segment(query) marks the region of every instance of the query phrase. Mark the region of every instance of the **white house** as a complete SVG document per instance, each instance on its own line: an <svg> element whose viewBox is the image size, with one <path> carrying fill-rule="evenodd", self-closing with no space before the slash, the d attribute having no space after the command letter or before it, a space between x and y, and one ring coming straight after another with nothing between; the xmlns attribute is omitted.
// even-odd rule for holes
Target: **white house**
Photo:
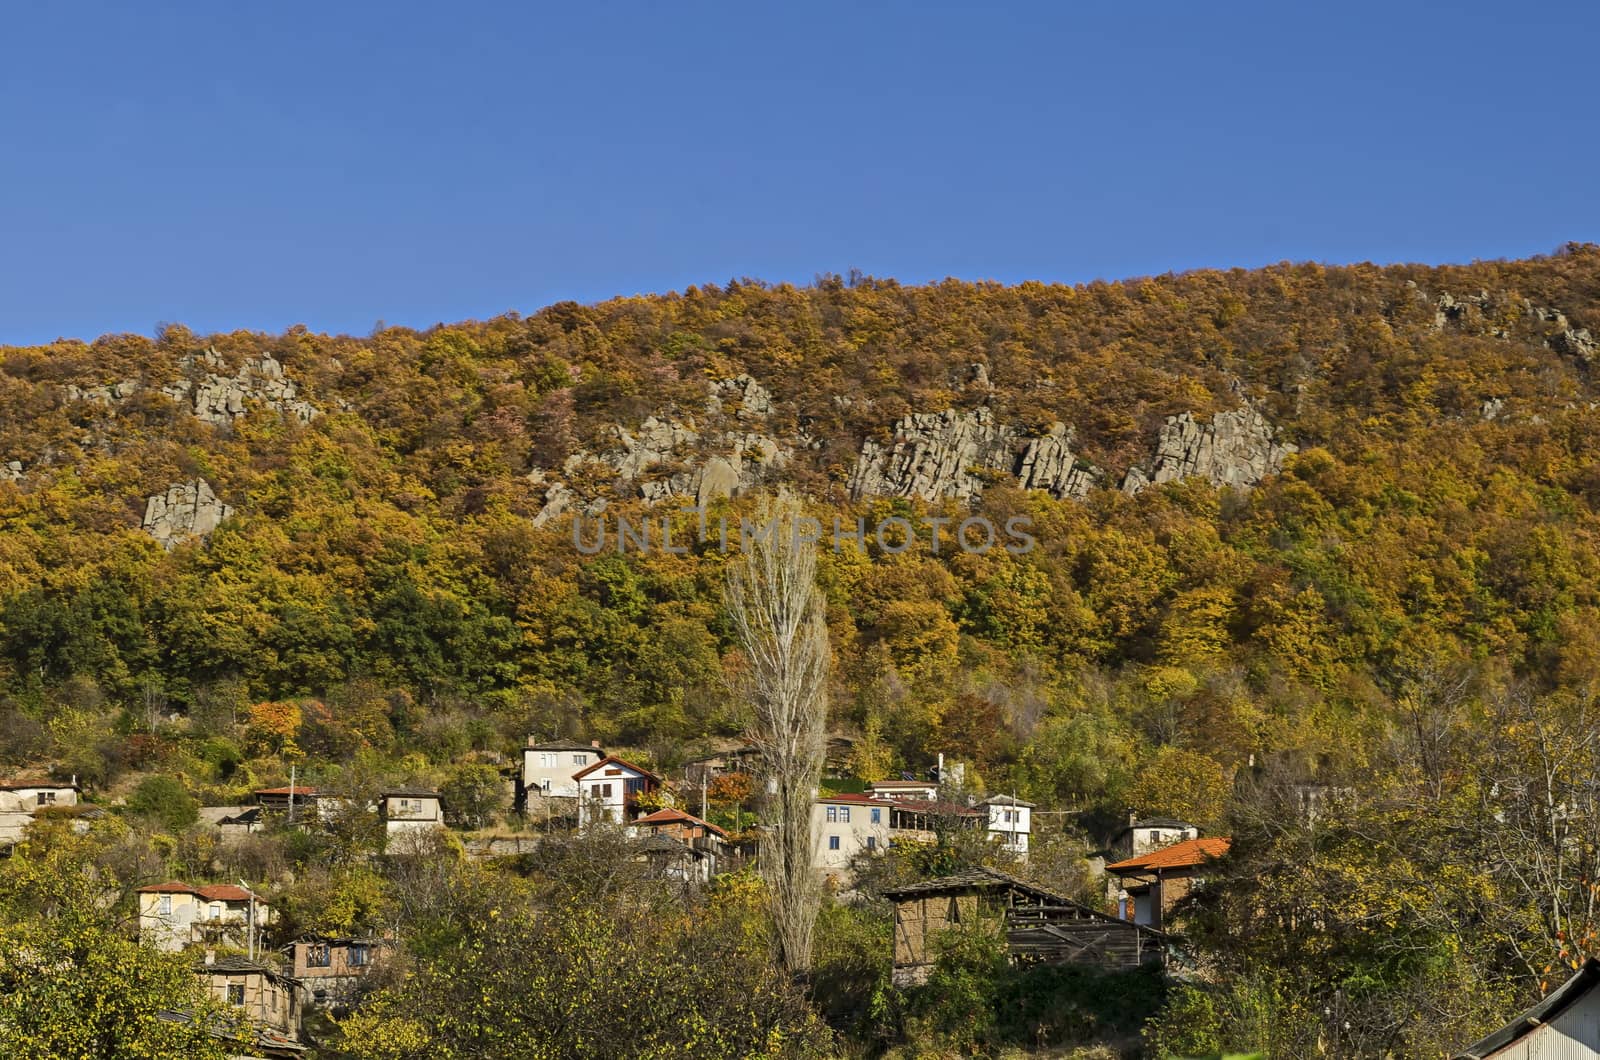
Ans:
<svg viewBox="0 0 1600 1060"><path fill-rule="evenodd" d="M1452 1060L1594 1060L1600 1057L1600 961L1590 958L1564 983L1503 1027L1457 1054Z"/></svg>
<svg viewBox="0 0 1600 1060"><path fill-rule="evenodd" d="M1191 823L1171 818L1152 818L1140 820L1130 813L1128 823L1113 835L1109 849L1122 859L1138 857L1177 843L1199 838L1199 828Z"/></svg>
<svg viewBox="0 0 1600 1060"><path fill-rule="evenodd" d="M380 794L379 807L386 833L391 836L408 833L444 828L445 824L442 797L439 792L425 789L396 789Z"/></svg>
<svg viewBox="0 0 1600 1060"><path fill-rule="evenodd" d="M606 755L597 742L588 744L571 741L536 742L531 736L523 750L522 775L522 787L526 797L567 798L575 801L579 796L579 787L573 775L598 761Z"/></svg>
<svg viewBox="0 0 1600 1060"><path fill-rule="evenodd" d="M272 913L269 905L240 886L228 884L197 886L173 880L139 888L139 933L142 940L162 950L179 951L190 945L248 947L252 925L257 930L269 923Z"/></svg>
<svg viewBox="0 0 1600 1060"><path fill-rule="evenodd" d="M580 827L603 820L621 824L631 821L635 815L638 796L657 790L661 784L660 778L651 772L617 757L609 755L572 775L578 787L578 819Z"/></svg>
<svg viewBox="0 0 1600 1060"><path fill-rule="evenodd" d="M992 837L1008 850L1025 857L1029 849L1031 829L1031 813L1035 805L1010 795L994 795L979 803L979 808L987 811L987 828Z"/></svg>
<svg viewBox="0 0 1600 1060"><path fill-rule="evenodd" d="M27 825L40 810L57 806L75 806L78 802L79 788L76 781L65 783L42 779L19 779L0 783L0 846L8 846L20 840Z"/></svg>
<svg viewBox="0 0 1600 1060"><path fill-rule="evenodd" d="M840 876L848 873L850 861L858 854L881 852L888 847L891 834L891 815L894 805L891 801L858 794L842 794L817 798L813 803L811 823L814 867L825 875Z"/></svg>

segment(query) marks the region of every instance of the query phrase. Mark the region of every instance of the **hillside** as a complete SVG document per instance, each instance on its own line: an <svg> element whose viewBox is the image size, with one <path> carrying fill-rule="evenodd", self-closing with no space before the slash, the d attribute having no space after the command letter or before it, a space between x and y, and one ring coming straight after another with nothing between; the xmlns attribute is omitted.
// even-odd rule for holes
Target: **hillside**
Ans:
<svg viewBox="0 0 1600 1060"><path fill-rule="evenodd" d="M417 743L438 715L472 716L482 744L534 727L667 747L738 728L721 687L727 640L717 618L718 556L579 556L565 512L641 513L784 481L840 514L936 506L1030 513L1042 546L1029 556L906 553L829 560L841 730L882 731L895 766L957 751L1037 792L1116 801L1117 769L1093 781L1037 764L1029 753L1110 682L1137 702L1116 712L1123 766L1157 743L1188 747L1229 768L1253 752L1360 753L1332 724L1382 725L1384 696L1421 664L1475 658L1546 684L1578 685L1596 675L1594 397L1588 366L1600 322L1600 248L1575 245L1548 259L1442 268L1290 266L1069 287L824 279L806 290L744 282L417 331L389 328L365 338L184 331L0 351L0 607L11 724L24 727L69 702L168 710L310 695L328 701L334 726L370 712L378 745ZM58 749L84 776L104 781L118 767L77 739ZM199 510L208 541L189 540L197 490L215 491ZM1145 478L1201 477L1131 493Z"/></svg>
<svg viewBox="0 0 1600 1060"><path fill-rule="evenodd" d="M495 772L527 737L605 742L672 776L694 754L733 746L748 720L732 679L743 667L721 604L726 555L719 539L766 491L796 490L817 517L834 662L831 708L841 791L945 759L966 764L968 786L1039 803L1034 874L1082 887L1081 844L1131 808L1235 836L1190 924L1212 975L1166 998L1160 1042L1187 1055L1231 1043L1296 1054L1345 1032L1356 1054L1434 1055L1486 1029L1600 944L1600 808L1593 694L1600 685L1600 401L1592 374L1600 329L1600 247L1574 244L1547 258L1446 267L1288 265L1065 287L822 278L806 289L747 282L361 338L307 332L129 335L0 350L0 768L69 777L146 829L96 855L122 879L241 872L282 884L294 926L380 929L357 840L274 837L223 855L191 829L194 802L228 808L290 773L332 792L443 786L456 823L493 824ZM817 975L855 977L824 1016L850 1037L883 1046L903 1032L861 1017L886 991L883 915L829 907ZM413 880L401 865L384 901L461 893L498 910L507 879ZM962 519L1005 530L993 548L962 547ZM908 994L908 1036L941 1010ZM911 853L893 872L938 872Z"/></svg>

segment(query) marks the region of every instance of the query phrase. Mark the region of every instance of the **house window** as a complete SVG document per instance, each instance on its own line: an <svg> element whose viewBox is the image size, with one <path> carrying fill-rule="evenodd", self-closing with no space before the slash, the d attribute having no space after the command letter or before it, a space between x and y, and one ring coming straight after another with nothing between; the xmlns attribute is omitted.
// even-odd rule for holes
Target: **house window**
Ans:
<svg viewBox="0 0 1600 1060"><path fill-rule="evenodd" d="M325 944L316 944L308 947L307 954L307 966L313 968L326 968L331 966L331 952L329 946Z"/></svg>
<svg viewBox="0 0 1600 1060"><path fill-rule="evenodd" d="M553 753L542 753L540 756L540 764L542 768L553 768L557 766L558 760L557 754Z"/></svg>
<svg viewBox="0 0 1600 1060"><path fill-rule="evenodd" d="M164 894L159 897L159 914L164 917L172 915L172 896Z"/></svg>
<svg viewBox="0 0 1600 1060"><path fill-rule="evenodd" d="M243 984L228 984L226 988L226 995L228 1003L242 1006L245 1002L245 988Z"/></svg>
<svg viewBox="0 0 1600 1060"><path fill-rule="evenodd" d="M866 839L866 846L869 851L876 850L876 836L868 836Z"/></svg>
<svg viewBox="0 0 1600 1060"><path fill-rule="evenodd" d="M871 816L870 820L872 824L881 824L881 809L877 808L873 808L870 812Z"/></svg>
<svg viewBox="0 0 1600 1060"><path fill-rule="evenodd" d="M840 807L840 821L847 824L850 820L850 807Z"/></svg>
<svg viewBox="0 0 1600 1060"><path fill-rule="evenodd" d="M348 949L348 961L350 965L358 967L365 966L369 963L369 947L364 944L351 944Z"/></svg>
<svg viewBox="0 0 1600 1060"><path fill-rule="evenodd" d="M613 794L613 786L610 782L599 785L599 793L601 798L610 799Z"/></svg>
<svg viewBox="0 0 1600 1060"><path fill-rule="evenodd" d="M42 806L52 804L56 802L56 794L53 792L39 792L37 795L37 805Z"/></svg>
<svg viewBox="0 0 1600 1060"><path fill-rule="evenodd" d="M828 836L829 840L829 849L836 851L841 848L840 837L836 835Z"/></svg>
<svg viewBox="0 0 1600 1060"><path fill-rule="evenodd" d="M540 783L540 789L542 793L549 794L551 790L551 780L548 778L544 778Z"/></svg>
<svg viewBox="0 0 1600 1060"><path fill-rule="evenodd" d="M574 754L572 758L573 764L579 766L589 765L589 755L585 753L586 754Z"/></svg>
<svg viewBox="0 0 1600 1060"><path fill-rule="evenodd" d="M838 819L838 808L834 806L828 806L826 809L826 821L829 823L836 823Z"/></svg>

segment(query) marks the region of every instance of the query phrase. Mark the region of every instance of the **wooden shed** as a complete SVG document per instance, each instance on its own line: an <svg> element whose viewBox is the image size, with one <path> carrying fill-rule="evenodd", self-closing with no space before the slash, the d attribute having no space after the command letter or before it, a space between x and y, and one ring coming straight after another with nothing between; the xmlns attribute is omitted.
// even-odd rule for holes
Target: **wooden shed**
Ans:
<svg viewBox="0 0 1600 1060"><path fill-rule="evenodd" d="M918 883L884 892L894 904L894 980L898 986L924 982L935 958L931 942L938 932L959 924L989 919L1001 922L1012 960L1052 963L1089 963L1112 970L1165 962L1172 942L1164 933L1117 918L991 868L975 870Z"/></svg>

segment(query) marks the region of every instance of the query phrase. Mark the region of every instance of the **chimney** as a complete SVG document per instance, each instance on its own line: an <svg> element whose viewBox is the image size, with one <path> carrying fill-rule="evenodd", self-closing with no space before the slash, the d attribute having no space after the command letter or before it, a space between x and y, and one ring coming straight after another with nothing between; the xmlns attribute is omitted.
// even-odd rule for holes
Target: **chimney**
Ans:
<svg viewBox="0 0 1600 1060"><path fill-rule="evenodd" d="M531 734L526 737L526 746L531 747L535 746L537 742L537 738Z"/></svg>
<svg viewBox="0 0 1600 1060"><path fill-rule="evenodd" d="M591 747L597 750L601 748L600 741L596 740L591 740Z"/></svg>
<svg viewBox="0 0 1600 1060"><path fill-rule="evenodd" d="M216 951L213 949L206 949L204 952L203 963L208 966L215 964L216 956Z"/></svg>

